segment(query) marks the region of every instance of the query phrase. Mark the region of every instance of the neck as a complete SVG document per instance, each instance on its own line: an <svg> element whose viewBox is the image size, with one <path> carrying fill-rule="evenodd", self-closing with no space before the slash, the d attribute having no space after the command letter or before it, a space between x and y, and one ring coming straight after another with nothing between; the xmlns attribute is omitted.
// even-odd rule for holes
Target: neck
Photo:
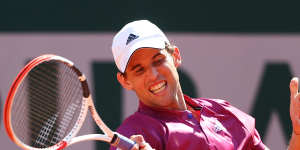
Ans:
<svg viewBox="0 0 300 150"><path fill-rule="evenodd" d="M176 97L178 105L178 109L181 110L187 110L187 107L185 102L184 97L180 84L179 83L179 87L178 90L176 94Z"/></svg>

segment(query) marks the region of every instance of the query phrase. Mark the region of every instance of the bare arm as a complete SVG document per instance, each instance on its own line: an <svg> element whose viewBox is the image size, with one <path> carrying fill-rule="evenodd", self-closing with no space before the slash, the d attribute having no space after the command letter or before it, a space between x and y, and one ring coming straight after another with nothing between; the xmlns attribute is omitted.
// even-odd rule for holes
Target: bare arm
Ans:
<svg viewBox="0 0 300 150"><path fill-rule="evenodd" d="M300 148L300 142L299 144L300 139L300 135L297 135L293 133L292 138L291 138L288 150L299 150Z"/></svg>
<svg viewBox="0 0 300 150"><path fill-rule="evenodd" d="M290 102L290 115L292 122L293 128L293 132L290 142L288 150L299 150L300 148L300 96L298 88L299 86L299 79L294 77L291 81L290 84L290 95L291 93Z"/></svg>

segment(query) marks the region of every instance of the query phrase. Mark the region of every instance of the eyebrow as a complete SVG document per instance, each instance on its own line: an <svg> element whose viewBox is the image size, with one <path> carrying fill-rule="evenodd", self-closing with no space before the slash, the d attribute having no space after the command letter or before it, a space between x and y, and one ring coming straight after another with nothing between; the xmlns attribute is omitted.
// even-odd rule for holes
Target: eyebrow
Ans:
<svg viewBox="0 0 300 150"><path fill-rule="evenodd" d="M140 66L142 65L138 64L132 67L131 68L130 70L132 71L139 67L142 67Z"/></svg>
<svg viewBox="0 0 300 150"><path fill-rule="evenodd" d="M152 59L155 59L157 56L162 55L159 51L158 53L153 56Z"/></svg>

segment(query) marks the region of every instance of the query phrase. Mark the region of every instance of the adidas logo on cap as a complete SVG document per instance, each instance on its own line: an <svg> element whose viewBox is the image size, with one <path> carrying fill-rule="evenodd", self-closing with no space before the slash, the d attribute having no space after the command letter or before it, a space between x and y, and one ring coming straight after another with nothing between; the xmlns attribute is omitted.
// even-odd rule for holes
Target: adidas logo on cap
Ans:
<svg viewBox="0 0 300 150"><path fill-rule="evenodd" d="M139 36L132 34L130 34L127 39L126 45L127 45L131 42L139 37Z"/></svg>

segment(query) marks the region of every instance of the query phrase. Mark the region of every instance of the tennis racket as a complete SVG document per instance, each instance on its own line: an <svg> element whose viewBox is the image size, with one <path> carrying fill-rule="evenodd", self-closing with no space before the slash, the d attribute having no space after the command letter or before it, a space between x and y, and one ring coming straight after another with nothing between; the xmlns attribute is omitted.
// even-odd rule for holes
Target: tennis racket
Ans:
<svg viewBox="0 0 300 150"><path fill-rule="evenodd" d="M135 142L111 130L102 120L96 111L88 86L86 78L74 64L69 60L63 57L49 54L40 56L29 62L21 71L17 76L10 89L4 108L4 122L7 133L11 140L23 149L38 150L60 150L75 143L88 140L98 140L103 141L124 150L129 150L134 146ZM82 125L89 110L96 123L104 134L92 134L76 136Z"/></svg>

